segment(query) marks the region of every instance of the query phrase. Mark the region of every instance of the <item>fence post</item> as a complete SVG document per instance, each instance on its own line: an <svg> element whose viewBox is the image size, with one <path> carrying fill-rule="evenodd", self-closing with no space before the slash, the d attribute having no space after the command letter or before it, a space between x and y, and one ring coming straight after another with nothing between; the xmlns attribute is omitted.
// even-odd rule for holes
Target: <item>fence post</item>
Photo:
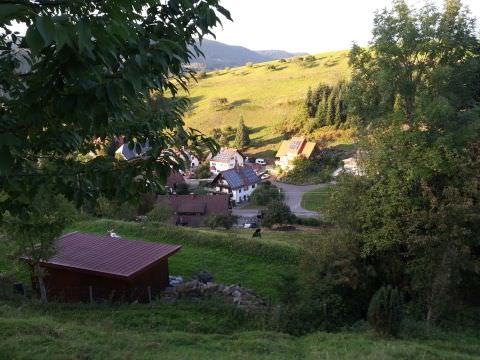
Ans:
<svg viewBox="0 0 480 360"><path fill-rule="evenodd" d="M149 303L153 302L152 301L151 286L149 286L147 287L148 297Z"/></svg>
<svg viewBox="0 0 480 360"><path fill-rule="evenodd" d="M90 304L93 304L93 288L90 284L89 289L89 294Z"/></svg>

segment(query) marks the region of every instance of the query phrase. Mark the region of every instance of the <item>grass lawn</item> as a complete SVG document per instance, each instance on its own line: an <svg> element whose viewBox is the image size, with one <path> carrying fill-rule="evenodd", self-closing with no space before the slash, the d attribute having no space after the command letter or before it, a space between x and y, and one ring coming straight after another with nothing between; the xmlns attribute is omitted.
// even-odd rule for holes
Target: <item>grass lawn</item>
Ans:
<svg viewBox="0 0 480 360"><path fill-rule="evenodd" d="M332 191L334 185L326 184L326 185L310 191L304 194L302 200L301 204L303 208L312 211L316 211L320 212L324 211L330 195Z"/></svg>
<svg viewBox="0 0 480 360"><path fill-rule="evenodd" d="M214 128L230 126L236 127L242 115L246 124L251 130L252 145L248 152L260 157L273 158L280 142L284 138L275 132L275 126L286 118L291 118L295 115L299 103L303 101L309 86L315 87L321 82L326 84L333 85L350 77L350 70L348 66L348 50L316 54L317 60L306 67L294 61L283 63L276 61L216 71L210 72L206 78L190 84L189 95L193 103L191 108L186 117L186 125L208 133ZM325 134L331 143L350 143L352 134L348 131L338 131L333 129L327 129ZM218 111L212 104L214 98L227 98L229 105L225 110ZM277 70L270 70L266 67L271 64L275 65ZM315 136L322 136L322 131Z"/></svg>
<svg viewBox="0 0 480 360"><path fill-rule="evenodd" d="M182 302L174 304L156 303L149 305L125 305L119 306L97 305L69 305L51 304L46 306L0 301L0 359L166 359L356 359L478 359L480 348L477 335L468 332L450 333L439 333L431 337L422 336L415 338L408 336L401 339L378 339L367 330L332 333L317 332L303 337L295 337L266 329L266 324L258 319L241 316L228 307L208 302Z"/></svg>

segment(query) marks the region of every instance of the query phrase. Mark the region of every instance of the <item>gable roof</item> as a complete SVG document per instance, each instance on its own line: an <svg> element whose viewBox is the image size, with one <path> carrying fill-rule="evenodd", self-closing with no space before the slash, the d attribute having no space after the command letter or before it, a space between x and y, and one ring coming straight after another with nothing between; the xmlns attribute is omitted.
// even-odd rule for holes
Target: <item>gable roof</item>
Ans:
<svg viewBox="0 0 480 360"><path fill-rule="evenodd" d="M175 213L195 213L207 215L212 214L223 214L228 212L229 204L229 194L216 194L214 195L161 195L157 196L157 201L161 202L167 202L172 206Z"/></svg>
<svg viewBox="0 0 480 360"><path fill-rule="evenodd" d="M282 157L286 155L303 156L308 159L313 153L316 147L316 142L308 142L305 137L301 136L302 137L294 137L289 140L284 140L281 144L279 149L277 152L276 157L278 158Z"/></svg>
<svg viewBox="0 0 480 360"><path fill-rule="evenodd" d="M244 156L241 152L234 148L227 148L223 149L216 155L211 159L211 161L216 162L228 163L234 158L237 153L243 158L244 158Z"/></svg>
<svg viewBox="0 0 480 360"><path fill-rule="evenodd" d="M61 237L55 242L56 254L47 261L42 262L42 265L46 267L63 268L118 278L129 279L160 261L174 254L181 249L181 245L173 245L147 242L138 240L131 240L78 232L74 232Z"/></svg>
<svg viewBox="0 0 480 360"><path fill-rule="evenodd" d="M220 177L221 177L227 182L228 186L232 189L236 189L256 184L261 182L261 180L256 174L252 168L248 167L238 167L224 171L217 175L217 177L213 180L212 184L217 182Z"/></svg>

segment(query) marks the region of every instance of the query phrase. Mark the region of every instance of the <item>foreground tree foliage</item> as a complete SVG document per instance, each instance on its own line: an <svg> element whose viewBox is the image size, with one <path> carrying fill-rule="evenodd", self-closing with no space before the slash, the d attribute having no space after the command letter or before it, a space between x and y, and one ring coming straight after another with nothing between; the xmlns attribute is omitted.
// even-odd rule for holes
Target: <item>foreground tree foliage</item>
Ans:
<svg viewBox="0 0 480 360"><path fill-rule="evenodd" d="M402 296L398 289L393 288L390 286L382 286L373 296L368 309L368 320L376 333L382 336L397 336L400 330L403 312L402 308L403 302Z"/></svg>
<svg viewBox="0 0 480 360"><path fill-rule="evenodd" d="M330 216L337 226L341 241L352 243L359 249L361 261L374 266L373 284L390 283L406 293L419 314L430 323L440 318L448 308L451 312L460 301L460 289L467 283L479 284L479 226L480 130L479 85L480 75L479 46L473 20L462 7L460 1L447 0L442 13L429 4L417 10L410 9L404 1L396 1L392 10L385 10L376 14L373 42L367 50L355 46L352 50L350 62L353 70L349 103L364 129L363 148L361 155L365 176L356 178L347 176L340 180L331 205Z"/></svg>
<svg viewBox="0 0 480 360"><path fill-rule="evenodd" d="M81 206L95 201L100 195L121 200L138 199L140 193L156 191L161 188L170 170L181 166L182 160L174 150L188 144L192 148L206 144L212 151L216 150L214 143L194 129L185 129L182 117L187 105L186 100L174 98L178 87L185 88L189 74L185 67L193 56L200 53L195 43L220 23L220 14L230 19L228 11L221 7L218 0L157 0L55 1L14 0L0 3L0 215L7 211L21 221L29 222L33 202L46 182L59 194ZM138 147L148 143L150 149L144 158L134 161L117 161L104 150L115 142L122 135L130 147ZM25 37L12 32L10 26L15 20L28 26Z"/></svg>
<svg viewBox="0 0 480 360"><path fill-rule="evenodd" d="M165 150L178 146L181 138L194 144L207 140L194 130L184 130L182 116L186 105L184 100L167 99L167 94L175 95L179 86L184 88L188 74L183 67L197 50L194 39L211 33L210 29L219 23L217 11L229 17L228 13L216 0L187 2L174 0L163 2L155 0L120 1L47 2L27 1L13 1L0 5L0 15L2 20L0 46L5 55L1 57L0 125L2 130L0 146L0 171L3 194L2 209L13 211L26 207L38 188L38 184L47 181L55 183L58 190L80 203L101 193L128 198L151 187L159 186L172 165L179 166L174 154ZM147 161L119 162L105 156L99 156L87 161L83 156L98 152L103 145L114 141L119 136L124 136L131 147L148 142L151 149ZM23 22L29 27L24 38L10 32L8 25L13 21ZM187 131L187 137L181 137L176 133Z"/></svg>

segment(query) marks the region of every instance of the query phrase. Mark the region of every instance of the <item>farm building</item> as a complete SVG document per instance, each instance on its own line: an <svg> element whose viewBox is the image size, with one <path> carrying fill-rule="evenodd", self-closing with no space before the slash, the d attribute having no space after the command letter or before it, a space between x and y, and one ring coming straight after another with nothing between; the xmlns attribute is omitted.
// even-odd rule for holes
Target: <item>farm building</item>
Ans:
<svg viewBox="0 0 480 360"><path fill-rule="evenodd" d="M47 271L44 279L48 300L65 301L130 301L137 300L145 303L169 285L168 258L180 250L182 246L156 243L83 233L75 232L60 237L56 242L56 251L55 255L40 265ZM34 281L34 288L39 288Z"/></svg>
<svg viewBox="0 0 480 360"><path fill-rule="evenodd" d="M228 194L211 194L209 195L161 195L157 196L158 202L168 204L172 207L172 216L169 223L180 225L189 226L199 226L208 215L225 215L229 213L230 203Z"/></svg>
<svg viewBox="0 0 480 360"><path fill-rule="evenodd" d="M251 195L261 181L261 180L251 167L236 167L235 168L224 171L217 175L209 186L218 192L228 193L232 201L238 204L249 200Z"/></svg>

